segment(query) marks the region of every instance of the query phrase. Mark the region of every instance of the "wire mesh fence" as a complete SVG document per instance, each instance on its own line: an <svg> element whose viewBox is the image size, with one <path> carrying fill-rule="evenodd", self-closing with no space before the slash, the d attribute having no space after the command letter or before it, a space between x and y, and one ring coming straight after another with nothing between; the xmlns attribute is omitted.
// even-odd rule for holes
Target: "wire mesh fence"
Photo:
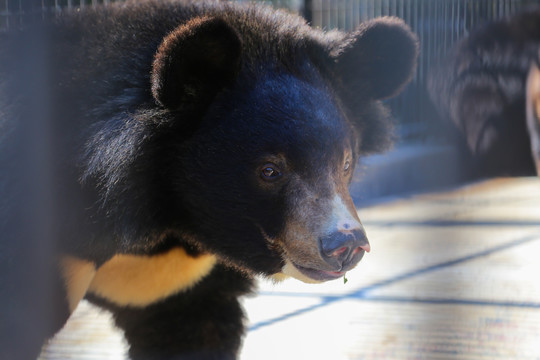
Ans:
<svg viewBox="0 0 540 360"><path fill-rule="evenodd" d="M433 62L440 58L457 41L468 34L471 29L487 21L495 20L513 14L538 0L258 0L275 7L284 8L302 15L315 27L326 29L340 28L348 31L362 22L380 16L397 16L405 20L418 35L420 41L421 53L416 75L412 82L402 94L389 102L395 117L403 124L408 124L410 129L419 124L420 131L424 125L430 123L435 115L428 97L425 86L426 77ZM93 6L121 0L0 0L0 30L17 27L34 18L53 16L64 9ZM236 0L246 2L252 0Z"/></svg>
<svg viewBox="0 0 540 360"><path fill-rule="evenodd" d="M389 101L394 114L401 123L412 125L426 125L436 116L428 96L425 85L427 75L434 62L441 58L454 43L468 34L472 29L481 24L508 16L522 9L533 2L529 0L309 0L305 2L304 15L315 26L326 28L338 28L350 30L362 22L379 16L396 16L402 18L413 30L418 35L420 42L420 56L416 75L412 82L400 96ZM422 131L423 126L418 127Z"/></svg>
<svg viewBox="0 0 540 360"><path fill-rule="evenodd" d="M75 8L82 8L90 6L96 6L100 4L106 4L115 1L125 1L123 0L0 0L0 30L5 30L11 28L16 28L40 18L44 18L48 16L53 16L64 9Z"/></svg>

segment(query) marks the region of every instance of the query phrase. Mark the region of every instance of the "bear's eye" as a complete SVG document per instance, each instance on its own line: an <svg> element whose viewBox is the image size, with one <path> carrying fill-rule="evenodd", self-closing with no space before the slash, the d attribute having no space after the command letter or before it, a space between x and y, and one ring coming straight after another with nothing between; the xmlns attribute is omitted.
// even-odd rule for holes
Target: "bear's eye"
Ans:
<svg viewBox="0 0 540 360"><path fill-rule="evenodd" d="M278 167L274 164L269 163L263 166L261 172L261 176L264 180L271 181L275 180L281 176L282 174Z"/></svg>
<svg viewBox="0 0 540 360"><path fill-rule="evenodd" d="M350 160L346 160L344 166L344 172L348 172L349 171L351 166L351 162Z"/></svg>

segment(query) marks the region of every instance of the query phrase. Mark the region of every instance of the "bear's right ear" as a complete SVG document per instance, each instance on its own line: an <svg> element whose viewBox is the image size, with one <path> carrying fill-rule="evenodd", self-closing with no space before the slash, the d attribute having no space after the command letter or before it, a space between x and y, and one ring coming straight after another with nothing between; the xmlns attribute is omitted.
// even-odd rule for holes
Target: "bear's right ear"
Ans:
<svg viewBox="0 0 540 360"><path fill-rule="evenodd" d="M151 80L153 97L163 106L169 109L177 109L183 104L203 103L212 99L219 90L234 80L240 67L240 61L242 42L237 32L222 19L218 18L201 17L193 19L177 28L164 38L154 58Z"/></svg>

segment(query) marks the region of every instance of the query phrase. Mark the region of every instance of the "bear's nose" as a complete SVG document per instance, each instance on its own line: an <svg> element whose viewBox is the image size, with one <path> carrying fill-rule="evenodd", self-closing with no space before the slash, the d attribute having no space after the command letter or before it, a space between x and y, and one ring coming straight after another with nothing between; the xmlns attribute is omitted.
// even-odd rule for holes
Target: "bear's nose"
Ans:
<svg viewBox="0 0 540 360"><path fill-rule="evenodd" d="M332 233L320 239L320 252L322 257L334 271L347 271L356 265L361 259L365 252L370 252L370 246L364 230L360 228L348 232L338 231Z"/></svg>

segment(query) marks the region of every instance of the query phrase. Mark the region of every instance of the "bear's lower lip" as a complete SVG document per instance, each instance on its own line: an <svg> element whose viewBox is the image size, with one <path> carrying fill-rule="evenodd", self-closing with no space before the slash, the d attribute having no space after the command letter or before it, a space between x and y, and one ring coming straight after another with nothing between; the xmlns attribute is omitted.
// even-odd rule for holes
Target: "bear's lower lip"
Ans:
<svg viewBox="0 0 540 360"><path fill-rule="evenodd" d="M345 272L339 271L332 271L318 270L304 267L293 263L294 266L302 273L312 279L318 281L325 281L334 280L339 278L345 275Z"/></svg>

